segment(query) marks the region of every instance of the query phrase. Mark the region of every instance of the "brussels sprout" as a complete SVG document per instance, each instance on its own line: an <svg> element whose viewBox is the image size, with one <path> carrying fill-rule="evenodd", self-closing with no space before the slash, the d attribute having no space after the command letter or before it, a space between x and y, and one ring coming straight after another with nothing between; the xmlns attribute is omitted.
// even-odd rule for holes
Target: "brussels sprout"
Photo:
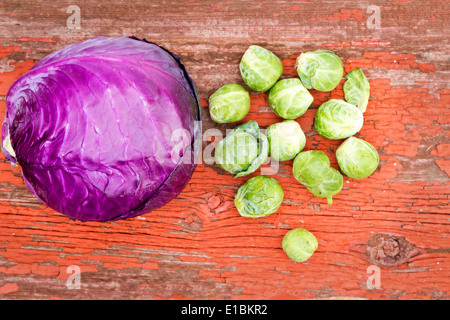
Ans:
<svg viewBox="0 0 450 320"><path fill-rule="evenodd" d="M307 186L307 189L315 196L321 198L327 198L327 202L330 206L332 203L332 197L341 191L343 184L343 176L339 172L339 171L331 167L330 167L328 171L323 175L324 179L318 184L313 186Z"/></svg>
<svg viewBox="0 0 450 320"><path fill-rule="evenodd" d="M282 118L291 120L299 117L305 113L313 101L314 99L307 89L301 83L300 79L296 78L289 79L283 79L278 81L270 90L268 96L269 104L271 108L276 114Z"/></svg>
<svg viewBox="0 0 450 320"><path fill-rule="evenodd" d="M211 118L218 124L235 122L242 120L248 113L250 109L250 95L240 84L226 84L220 88L209 97L209 110Z"/></svg>
<svg viewBox="0 0 450 320"><path fill-rule="evenodd" d="M296 179L302 184L306 186L314 186L320 184L325 178L329 170L330 166L330 162L328 156L324 152L316 150L310 150L301 152L297 155L293 163L293 174Z"/></svg>
<svg viewBox="0 0 450 320"><path fill-rule="evenodd" d="M370 94L370 85L366 77L361 69L354 69L345 76L346 80L347 79L343 86L344 95L347 102L356 106L364 113L366 110Z"/></svg>
<svg viewBox="0 0 450 320"><path fill-rule="evenodd" d="M274 160L281 161L292 160L305 146L306 142L306 138L299 124L293 120L285 120L285 121L273 124L268 127L266 133L269 142L270 150L270 155Z"/></svg>
<svg viewBox="0 0 450 320"><path fill-rule="evenodd" d="M330 139L342 139L347 138L355 134L362 128L364 120L362 111L355 106L342 100L336 99L331 99L320 106L316 114L315 121L315 127L318 133L323 136Z"/></svg>
<svg viewBox="0 0 450 320"><path fill-rule="evenodd" d="M338 148L336 152L336 157L340 168L345 175L351 178L358 179L363 179L368 177L377 169L379 162L379 156L377 150L369 143L361 139L354 137L350 137L343 142Z"/></svg>
<svg viewBox="0 0 450 320"><path fill-rule="evenodd" d="M277 211L281 204L284 196L284 193L278 181L274 178L260 175L251 178L243 185L239 189L235 197L234 203L241 216L246 217L257 218L267 216Z"/></svg>
<svg viewBox="0 0 450 320"><path fill-rule="evenodd" d="M330 166L330 162L328 157L324 152L316 150L310 150L308 151L300 152L296 157L293 164L293 176L310 191L314 196L322 198L327 198L328 204L332 205L332 196L340 192L343 185L343 177L338 171Z"/></svg>
<svg viewBox="0 0 450 320"><path fill-rule="evenodd" d="M318 50L314 51L303 53L297 58L295 67L300 78L304 86L308 89L314 89L325 92L330 91L337 87L343 76L343 64L341 59L334 53L328 50Z"/></svg>
<svg viewBox="0 0 450 320"><path fill-rule="evenodd" d="M219 141L215 149L215 162L235 177L245 176L256 171L267 158L269 151L269 145L267 137L261 132L257 122L253 121L249 121L235 128L223 139Z"/></svg>
<svg viewBox="0 0 450 320"><path fill-rule="evenodd" d="M296 262L302 262L308 260L316 250L318 246L318 242L316 238L312 233L305 229L301 228L297 228L291 230L287 232L283 238L282 243L282 247L284 251L288 256L292 260Z"/></svg>
<svg viewBox="0 0 450 320"><path fill-rule="evenodd" d="M245 84L253 90L260 92L264 92L270 89L274 85L281 75L283 71L283 67L280 59L270 51L257 45L252 45L247 49L242 58L240 64L240 72Z"/></svg>
<svg viewBox="0 0 450 320"><path fill-rule="evenodd" d="M245 170L249 167L249 164L253 162L257 157L259 153L259 148L258 141L256 137L243 131L238 131L231 135L229 135L223 140L218 143L215 152L215 160L222 168L232 174L236 174Z"/></svg>

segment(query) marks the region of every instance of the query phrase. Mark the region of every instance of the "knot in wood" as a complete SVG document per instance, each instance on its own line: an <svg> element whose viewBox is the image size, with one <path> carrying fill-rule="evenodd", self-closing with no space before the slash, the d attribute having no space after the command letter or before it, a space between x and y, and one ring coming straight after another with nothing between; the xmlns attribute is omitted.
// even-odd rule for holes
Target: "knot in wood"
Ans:
<svg viewBox="0 0 450 320"><path fill-rule="evenodd" d="M213 210L220 206L222 202L221 198L218 196L211 196L208 200L208 207L212 210Z"/></svg>
<svg viewBox="0 0 450 320"><path fill-rule="evenodd" d="M375 265L387 267L395 267L407 262L410 258L418 253L414 245L408 242L404 237L388 234L376 234L369 239L366 246L366 255L369 261Z"/></svg>
<svg viewBox="0 0 450 320"><path fill-rule="evenodd" d="M383 252L385 256L390 258L397 259L397 261L400 257L400 251L401 253L400 246L401 246L397 238L390 237L384 241L383 246Z"/></svg>
<svg viewBox="0 0 450 320"><path fill-rule="evenodd" d="M183 219L180 224L183 228L184 231L189 232L194 232L201 231L203 228L203 220L196 214L192 212Z"/></svg>

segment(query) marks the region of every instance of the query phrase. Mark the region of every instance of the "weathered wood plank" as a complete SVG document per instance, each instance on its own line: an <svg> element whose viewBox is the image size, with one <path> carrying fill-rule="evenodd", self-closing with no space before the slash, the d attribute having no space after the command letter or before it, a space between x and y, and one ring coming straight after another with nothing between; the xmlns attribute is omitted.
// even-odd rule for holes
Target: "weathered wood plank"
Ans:
<svg viewBox="0 0 450 320"><path fill-rule="evenodd" d="M269 217L253 220L240 217L232 202L236 190L249 177L233 179L213 164L200 163L184 192L163 208L134 219L105 223L73 222L39 203L24 185L19 168L13 168L1 157L0 171L0 299L32 298L97 299L129 298L134 299L292 299L345 297L375 299L449 299L450 277L450 153L449 144L450 130L449 45L446 33L449 28L449 4L441 1L377 1L373 4L350 1L328 1L319 3L308 1L111 1L100 3L77 1L81 11L81 30L67 29L67 3L62 1L27 1L11 0L0 5L0 117L5 116L7 91L12 82L46 55L71 43L97 36L139 36L161 44L181 56L201 95L204 132L215 127L223 133L236 125L215 125L208 116L207 101L210 94L225 83L242 83L238 68L240 57L250 44L260 44L275 52L283 61L285 77L295 77L294 60L303 51L325 48L335 51L343 60L346 72L358 67L363 68L371 84L371 95L364 126L359 134L379 150L381 165L374 175L362 181L344 179L344 190L335 197L332 207L309 193L292 178L292 161L282 162L276 176L285 191L285 199L279 211ZM326 151L336 169L334 152L341 142L328 140L315 133L313 121L317 108L328 98L343 98L342 84L330 93L311 92L315 99L311 108L298 121L307 135L306 148ZM320 242L317 252L306 263L292 263L281 250L281 239L289 228L304 227L314 233ZM251 92L252 106L249 115L241 122L253 119L264 127L281 120L269 109L266 95ZM69 290L67 283L71 264L81 268L81 288ZM367 282L371 265L380 267L380 289L369 289ZM371 4L380 8L380 26L371 29Z"/></svg>

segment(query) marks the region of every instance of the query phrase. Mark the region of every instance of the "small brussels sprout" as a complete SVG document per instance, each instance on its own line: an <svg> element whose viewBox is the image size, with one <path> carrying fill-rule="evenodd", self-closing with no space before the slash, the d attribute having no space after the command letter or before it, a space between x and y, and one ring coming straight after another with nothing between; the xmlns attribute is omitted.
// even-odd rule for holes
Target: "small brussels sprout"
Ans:
<svg viewBox="0 0 450 320"><path fill-rule="evenodd" d="M299 153L295 158L293 165L293 174L296 179L302 184L306 186L314 186L320 184L325 178L329 170L330 166L330 162L328 156L324 152L316 150L307 150Z"/></svg>
<svg viewBox="0 0 450 320"><path fill-rule="evenodd" d="M343 64L341 59L334 53L328 50L317 50L315 51L303 53L297 58L295 68L304 86L308 89L314 89L325 92L330 91L337 87L343 76Z"/></svg>
<svg viewBox="0 0 450 320"><path fill-rule="evenodd" d="M240 73L245 84L253 90L260 92L264 92L270 89L274 85L281 75L283 71L283 67L280 59L270 51L257 45L252 45L245 52L240 62Z"/></svg>
<svg viewBox="0 0 450 320"><path fill-rule="evenodd" d="M312 103L314 99L310 93L302 84L299 78L292 78L290 79L283 79L278 81L270 90L268 96L269 104L272 110L279 116L284 119L292 120L297 118L304 114Z"/></svg>
<svg viewBox="0 0 450 320"><path fill-rule="evenodd" d="M269 145L267 137L261 132L257 122L255 121L250 121L240 125L234 129L223 139L219 141L215 149L215 162L225 170L232 174L234 178L248 175L257 170L268 157L269 149Z"/></svg>
<svg viewBox="0 0 450 320"><path fill-rule="evenodd" d="M307 189L315 196L321 198L326 198L328 205L332 205L332 196L333 196L340 192L343 186L343 176L339 172L339 171L331 167L330 167L328 171L323 175L324 179L318 184L313 186L307 186Z"/></svg>
<svg viewBox="0 0 450 320"><path fill-rule="evenodd" d="M242 120L248 113L250 109L250 95L240 84L226 84L220 88L209 97L209 110L212 120L219 124L235 122Z"/></svg>
<svg viewBox="0 0 450 320"><path fill-rule="evenodd" d="M347 79L343 86L344 95L347 102L356 106L364 113L366 110L369 99L370 93L370 85L367 79L362 70L358 68L359 69L354 69L348 73L345 77Z"/></svg>
<svg viewBox="0 0 450 320"><path fill-rule="evenodd" d="M239 188L234 201L235 205L241 216L246 217L257 218L267 216L277 211L281 204L284 196L284 193L281 186L275 178L260 175L251 178L243 185Z"/></svg>
<svg viewBox="0 0 450 320"><path fill-rule="evenodd" d="M339 167L346 176L356 179L363 179L369 177L377 168L379 164L379 156L377 150L369 143L361 139L354 137L350 137L343 142L338 148L336 152L336 156Z"/></svg>
<svg viewBox="0 0 450 320"><path fill-rule="evenodd" d="M316 129L319 134L329 139L343 139L351 136L360 131L364 123L363 113L356 106L339 99L331 99L320 106L316 114L314 123Z"/></svg>
<svg viewBox="0 0 450 320"><path fill-rule="evenodd" d="M266 133L269 142L271 158L278 161L284 161L293 159L305 146L306 142L306 138L299 124L293 120L285 120L285 121L273 124L268 127Z"/></svg>
<svg viewBox="0 0 450 320"><path fill-rule="evenodd" d="M297 228L291 230L287 232L283 238L282 243L282 247L284 251L288 256L292 260L296 262L302 262L308 260L316 250L318 246L318 242L316 238L312 233L305 229L301 228Z"/></svg>

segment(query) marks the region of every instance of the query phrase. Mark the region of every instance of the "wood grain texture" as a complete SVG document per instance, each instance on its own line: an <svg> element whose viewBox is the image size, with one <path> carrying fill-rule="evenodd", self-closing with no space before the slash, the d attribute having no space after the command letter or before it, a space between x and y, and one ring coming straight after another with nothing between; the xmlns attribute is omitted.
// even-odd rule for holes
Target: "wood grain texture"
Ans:
<svg viewBox="0 0 450 320"><path fill-rule="evenodd" d="M209 117L207 103L210 94L225 83L242 83L238 68L240 57L250 44L260 44L281 57L284 67L283 78L295 77L295 58L303 51L325 48L335 51L343 60L346 72L360 67L370 80L371 94L363 128L357 135L372 143L380 153L380 167L370 178L359 181L344 177L344 187L329 207L324 199L315 198L292 177L292 161L282 162L276 176L285 191L285 199L277 214L254 220L240 217L233 203L234 193L249 177L234 179L213 164L199 163L189 184L179 197L160 209L137 218L107 223L74 222L42 205L25 187L19 168L12 168L2 154L0 162L0 299L313 299L317 298L410 299L450 299L450 138L449 5L446 1L284 1L105 1L101 3L81 0L76 3L81 8L81 30L67 29L67 1L35 1L9 0L0 3L0 119L6 112L5 98L11 83L46 55L75 42L98 36L137 36L159 43L181 56L201 95L204 132L215 127L223 133L237 124L216 126ZM331 141L318 135L313 126L314 115L320 104L331 98L343 98L342 83L328 94L311 90L315 99L311 108L298 120L307 137L306 149L324 150L329 156L332 164L337 169L334 153L341 141ZM304 227L316 235L319 245L317 252L305 263L292 263L281 249L281 239L289 228ZM256 119L263 128L280 120L269 108L266 94L251 92L252 109L244 121ZM69 289L67 284L71 264L81 268L81 288ZM369 289L367 282L371 265L380 267L380 289ZM369 5L380 7L380 28L368 28ZM211 141L203 141L203 148L209 148Z"/></svg>

